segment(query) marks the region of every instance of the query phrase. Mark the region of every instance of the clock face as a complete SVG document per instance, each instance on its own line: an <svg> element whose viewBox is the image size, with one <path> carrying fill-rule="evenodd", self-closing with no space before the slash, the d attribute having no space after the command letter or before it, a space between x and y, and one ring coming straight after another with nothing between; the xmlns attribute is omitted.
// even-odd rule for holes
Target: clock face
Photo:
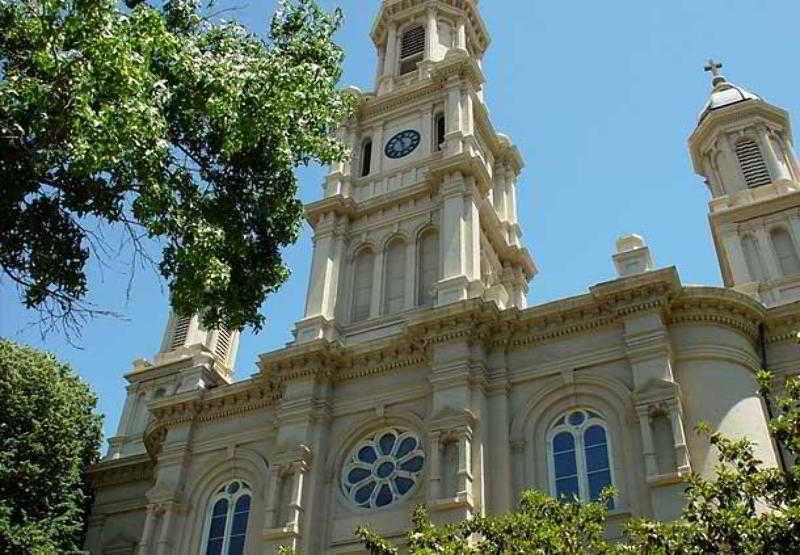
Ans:
<svg viewBox="0 0 800 555"><path fill-rule="evenodd" d="M420 144L421 136L416 130L406 130L397 134L388 141L385 148L385 153L389 158L398 159L406 156L413 152Z"/></svg>

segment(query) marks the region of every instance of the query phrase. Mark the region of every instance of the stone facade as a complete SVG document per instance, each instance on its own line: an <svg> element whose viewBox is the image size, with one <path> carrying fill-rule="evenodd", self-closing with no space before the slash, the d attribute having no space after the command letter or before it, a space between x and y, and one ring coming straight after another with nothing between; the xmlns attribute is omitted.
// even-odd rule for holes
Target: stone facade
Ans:
<svg viewBox="0 0 800 555"><path fill-rule="evenodd" d="M235 384L231 379L238 334L200 328L197 320L172 317L155 361L137 361L128 376L128 399L107 456L92 471L97 490L86 548L96 554L273 553L284 544L305 553L362 553L352 531L363 522L401 542L413 505L426 502L436 522L511 510L520 491L531 488L588 499L604 484L616 486L609 535L631 516L671 519L679 513L687 472L712 473L716 455L692 427L704 420L723 433L756 441L758 457L772 466L782 462L767 428L769 406L758 395L753 373L765 366L782 375L794 371L800 360L792 339L800 320L800 260L800 170L792 150L788 114L724 79L713 62L714 90L689 145L695 166L711 188L710 218L726 288L683 286L675 268L657 269L642 237L622 236L613 259L620 278L591 287L586 294L528 308L525 297L538 268L522 242L516 207L516 180L524 162L510 139L494 130L483 100L481 59L490 41L474 0L385 0L371 34L380 59L374 93L350 90L359 103L356 115L341 128L341 138L353 147L353 159L330 168L322 199L306 207L314 233L314 253L304 318L296 325L294 341L284 349L260 356L258 373Z"/></svg>

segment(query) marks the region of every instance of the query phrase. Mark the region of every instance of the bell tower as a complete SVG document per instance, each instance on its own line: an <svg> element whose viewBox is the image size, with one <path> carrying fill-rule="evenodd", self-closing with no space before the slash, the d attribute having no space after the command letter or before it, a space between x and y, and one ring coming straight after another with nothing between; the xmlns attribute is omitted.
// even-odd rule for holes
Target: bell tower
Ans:
<svg viewBox="0 0 800 555"><path fill-rule="evenodd" d="M480 65L490 39L475 0L384 0L370 34L377 51L378 65L374 92L349 89L357 104L354 116L341 127L339 137L353 150L349 161L333 165L323 185L323 199L306 206L307 218L314 231L314 253L304 319L297 323L296 341L300 343L322 339L351 342L393 334L412 312L479 297L496 302L500 308L525 307L529 282L537 271L529 252L521 244L521 230L517 222L516 184L524 162L510 139L494 129L483 97L485 78Z"/></svg>
<svg viewBox="0 0 800 555"><path fill-rule="evenodd" d="M712 196L709 219L725 285L749 294L769 307L800 300L800 167L793 150L790 117L786 111L767 102L757 95L728 81L720 72L723 65L710 60L705 67L712 77L712 89L710 98L700 116L698 126L689 139L690 150L695 171L704 178Z"/></svg>

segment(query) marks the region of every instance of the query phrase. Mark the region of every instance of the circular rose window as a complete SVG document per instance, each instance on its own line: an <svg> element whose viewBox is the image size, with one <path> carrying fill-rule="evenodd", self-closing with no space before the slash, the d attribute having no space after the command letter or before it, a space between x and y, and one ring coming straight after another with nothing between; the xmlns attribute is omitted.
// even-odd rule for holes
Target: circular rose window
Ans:
<svg viewBox="0 0 800 555"><path fill-rule="evenodd" d="M425 459L418 436L408 430L388 429L371 436L360 442L345 461L342 471L341 484L344 495L355 505L362 508L379 508L388 506L403 498L418 485L424 465Z"/></svg>

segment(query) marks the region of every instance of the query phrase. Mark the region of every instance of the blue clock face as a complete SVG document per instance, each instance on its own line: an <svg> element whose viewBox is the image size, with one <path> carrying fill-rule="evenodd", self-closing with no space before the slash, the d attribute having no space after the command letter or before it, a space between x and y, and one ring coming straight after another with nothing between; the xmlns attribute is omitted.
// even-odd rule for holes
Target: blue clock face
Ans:
<svg viewBox="0 0 800 555"><path fill-rule="evenodd" d="M420 134L414 130L406 130L397 134L388 141L385 148L385 153L387 157L394 159L398 159L406 156L413 152L419 145L421 140Z"/></svg>

